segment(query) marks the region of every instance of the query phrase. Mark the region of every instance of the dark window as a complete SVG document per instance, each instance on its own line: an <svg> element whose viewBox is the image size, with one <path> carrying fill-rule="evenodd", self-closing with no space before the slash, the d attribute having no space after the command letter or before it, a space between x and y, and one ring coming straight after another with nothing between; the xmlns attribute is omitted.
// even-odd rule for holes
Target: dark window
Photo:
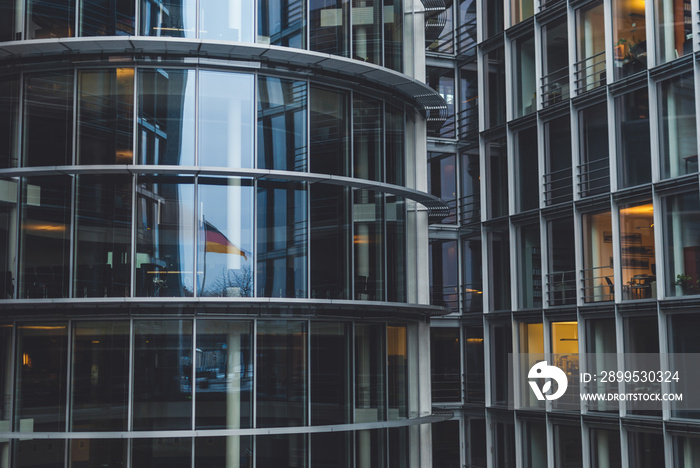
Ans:
<svg viewBox="0 0 700 468"><path fill-rule="evenodd" d="M17 167L18 163L18 156L17 152L18 146L18 109L19 101L20 81L17 76L0 77L0 168ZM2 19L2 7L0 7L0 22Z"/></svg>
<svg viewBox="0 0 700 468"><path fill-rule="evenodd" d="M651 155L648 94L646 87L627 94L620 96L615 99L618 130L618 146L619 150L618 171L618 181L622 187L629 187L651 182Z"/></svg>
<svg viewBox="0 0 700 468"><path fill-rule="evenodd" d="M350 159L349 148L350 134L349 123L351 119L349 113L349 100L347 94L340 92L318 88L312 86L310 96L311 115L310 120L310 142L309 161L310 171L313 172L346 176L350 176Z"/></svg>
<svg viewBox="0 0 700 468"><path fill-rule="evenodd" d="M360 96L355 95L353 102L353 123L354 177L382 182L384 178L383 169L384 164L383 155L382 129L383 125L383 109L382 102Z"/></svg>
<svg viewBox="0 0 700 468"><path fill-rule="evenodd" d="M350 0L309 0L310 18L310 50L336 55L349 56L349 45L350 37L349 18Z"/></svg>
<svg viewBox="0 0 700 468"><path fill-rule="evenodd" d="M539 208L539 203L540 183L538 168L538 140L536 127L532 127L521 131L517 133L514 139L515 143L514 153L515 173L516 184L518 192L516 207L519 211L524 211ZM507 177L503 182L507 182Z"/></svg>
<svg viewBox="0 0 700 468"><path fill-rule="evenodd" d="M159 36L182 37L193 38L196 34L196 0L163 0L159 1L149 0L141 0L140 13L141 35L148 36Z"/></svg>
<svg viewBox="0 0 700 468"><path fill-rule="evenodd" d="M384 239L385 232L384 225L384 195L374 191L357 189L353 193L354 197L353 214L354 219L353 230L354 262L354 296L356 300L385 301L385 261L386 247Z"/></svg>
<svg viewBox="0 0 700 468"><path fill-rule="evenodd" d="M305 49L306 23L306 3L302 0L258 0L258 42L268 43L273 45ZM248 0L238 0L243 4L248 3ZM250 17L247 22L252 23L252 10ZM247 42L253 42L248 38ZM242 39L233 39L239 41ZM242 23L246 22L245 18Z"/></svg>
<svg viewBox="0 0 700 468"><path fill-rule="evenodd" d="M351 331L347 324L331 322L311 322L311 360L311 425L338 424L344 424L352 422L352 406L351 371L352 367L351 344Z"/></svg>
<svg viewBox="0 0 700 468"><path fill-rule="evenodd" d="M204 468L223 467L230 463L234 464L237 468L252 468L253 464L253 436L204 437L200 436L195 438L195 468Z"/></svg>
<svg viewBox="0 0 700 468"><path fill-rule="evenodd" d="M135 5L133 0L80 0L79 11L79 36L135 36Z"/></svg>
<svg viewBox="0 0 700 468"><path fill-rule="evenodd" d="M27 24L26 39L40 39L70 37L75 36L75 0L28 0L26 5L27 17Z"/></svg>
<svg viewBox="0 0 700 468"><path fill-rule="evenodd" d="M460 432L458 419L431 424L432 434L432 449L433 459L432 457L433 466L444 468L461 468L460 457Z"/></svg>
<svg viewBox="0 0 700 468"><path fill-rule="evenodd" d="M460 351L460 328L453 328L431 327L431 393L433 402L461 402L461 380Z"/></svg>
<svg viewBox="0 0 700 468"><path fill-rule="evenodd" d="M480 312L483 310L483 292L482 269L482 257L481 252L482 244L480 239L463 239L462 244L461 260L463 271L461 290L462 296L462 310L465 313Z"/></svg>
<svg viewBox="0 0 700 468"><path fill-rule="evenodd" d="M132 439L131 464L131 468L190 468L192 461L192 439L188 438L158 438L154 439Z"/></svg>

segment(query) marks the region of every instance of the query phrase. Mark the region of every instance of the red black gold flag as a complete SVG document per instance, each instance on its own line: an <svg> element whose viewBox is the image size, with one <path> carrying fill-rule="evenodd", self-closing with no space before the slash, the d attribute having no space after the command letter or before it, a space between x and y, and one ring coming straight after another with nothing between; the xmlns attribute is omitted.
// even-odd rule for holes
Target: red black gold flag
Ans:
<svg viewBox="0 0 700 468"><path fill-rule="evenodd" d="M247 256L245 252L230 242L225 235L207 221L204 222L205 237L206 241L205 250L207 252L241 255L247 261Z"/></svg>

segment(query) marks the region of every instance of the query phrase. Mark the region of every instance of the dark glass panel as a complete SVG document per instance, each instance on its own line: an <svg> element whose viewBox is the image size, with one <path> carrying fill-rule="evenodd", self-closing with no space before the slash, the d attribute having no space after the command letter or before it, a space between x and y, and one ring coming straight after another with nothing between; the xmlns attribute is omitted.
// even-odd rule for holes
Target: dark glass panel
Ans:
<svg viewBox="0 0 700 468"><path fill-rule="evenodd" d="M463 239L462 244L461 260L462 268L461 300L462 313L482 312L483 308L483 290L482 267L482 244L480 239Z"/></svg>
<svg viewBox="0 0 700 468"><path fill-rule="evenodd" d="M386 365L387 361L385 353L386 330L383 324L355 324L355 423L382 421L386 419L385 408L386 408L385 395Z"/></svg>
<svg viewBox="0 0 700 468"><path fill-rule="evenodd" d="M428 137L451 138L456 138L455 119L455 82L454 69L448 68L427 67L426 75L427 84L438 93L444 99L447 106L446 113L446 119L440 128L434 128L428 127Z"/></svg>
<svg viewBox="0 0 700 468"><path fill-rule="evenodd" d="M258 43L306 49L306 2L302 0L258 0ZM248 0L238 0L244 2Z"/></svg>
<svg viewBox="0 0 700 468"><path fill-rule="evenodd" d="M490 374L491 382L491 404L504 406L513 402L509 402L509 385L511 385L511 380L509 370L508 354L512 352L512 333L510 324L500 324L490 327L491 338L490 342L491 364Z"/></svg>
<svg viewBox="0 0 700 468"><path fill-rule="evenodd" d="M309 0L310 18L310 50L337 55L345 56L349 56L349 36L350 32L349 23L349 0Z"/></svg>
<svg viewBox="0 0 700 468"><path fill-rule="evenodd" d="M490 199L488 206L490 218L505 216L509 214L508 179L508 168L506 142L505 137L486 144L486 155L485 159L487 166L486 196Z"/></svg>
<svg viewBox="0 0 700 468"><path fill-rule="evenodd" d="M13 382L12 383L13 360L13 325L0 322L0 427L5 431L9 431L11 415L11 401ZM5 461L2 455L4 448L0 445L0 466L8 466L1 463Z"/></svg>
<svg viewBox="0 0 700 468"><path fill-rule="evenodd" d="M21 9L22 2L15 0L7 0L0 3L0 42L19 40L21 39L21 26L18 22L17 14Z"/></svg>
<svg viewBox="0 0 700 468"><path fill-rule="evenodd" d="M75 36L74 23L75 25L75 0L27 0L26 10L27 12L27 24L26 39L38 39L71 37Z"/></svg>
<svg viewBox="0 0 700 468"><path fill-rule="evenodd" d="M236 168L253 168L254 126L254 78L252 74L242 74L226 72L199 71L199 164L203 166L231 167Z"/></svg>
<svg viewBox="0 0 700 468"><path fill-rule="evenodd" d="M18 326L17 349L17 383L15 399L15 429L21 432L65 431L67 378L67 350L68 346L67 327L65 323L40 323L22 324Z"/></svg>
<svg viewBox="0 0 700 468"><path fill-rule="evenodd" d="M311 465L315 468L349 468L353 467L353 459L352 455L353 443L353 432L349 431L345 432L311 433L311 450L310 457Z"/></svg>
<svg viewBox="0 0 700 468"><path fill-rule="evenodd" d="M15 274L17 251L17 219L18 215L17 192L18 184L16 180L0 180L0 299L10 299L14 297L16 285L16 279Z"/></svg>
<svg viewBox="0 0 700 468"><path fill-rule="evenodd" d="M129 321L106 321L104 322L76 322L73 327L73 349L71 430L80 432L85 431L127 431L129 354Z"/></svg>
<svg viewBox="0 0 700 468"><path fill-rule="evenodd" d="M505 231L500 232L494 232L489 234L489 243L490 269L492 274L490 276L490 285L491 304L494 310L509 310L511 306L510 256L509 232Z"/></svg>
<svg viewBox="0 0 700 468"><path fill-rule="evenodd" d="M611 215L610 211L588 214L582 215L583 235L583 256L584 302L609 301L614 300L614 285L612 227Z"/></svg>
<svg viewBox="0 0 700 468"><path fill-rule="evenodd" d="M525 455L523 464L524 468L538 468L543 466L547 466L547 444L546 427L544 421L526 421L523 425L523 446L525 450Z"/></svg>
<svg viewBox="0 0 700 468"><path fill-rule="evenodd" d="M18 157L17 153L18 145L18 113L20 85L20 79L16 76L0 77L0 168L17 167L18 163ZM2 6L0 6L0 23L2 20Z"/></svg>
<svg viewBox="0 0 700 468"><path fill-rule="evenodd" d="M351 356L351 332L347 324L330 322L311 322L311 425L340 424L351 423L352 405L351 374L352 367Z"/></svg>
<svg viewBox="0 0 700 468"><path fill-rule="evenodd" d="M433 445L432 450L432 458L433 466L447 468L461 468L460 459L460 433L458 420L449 420L431 425Z"/></svg>
<svg viewBox="0 0 700 468"><path fill-rule="evenodd" d="M572 161L570 119L567 115L545 123L545 173L544 180L545 190L544 197L547 205L571 201L573 196L572 189L572 176L571 167Z"/></svg>
<svg viewBox="0 0 700 468"><path fill-rule="evenodd" d="M280 427L301 426L306 424L307 402L307 337L306 322L296 321L259 321L257 329L257 366L256 370L257 412L257 427ZM258 446L258 454L263 454Z"/></svg>
<svg viewBox="0 0 700 468"><path fill-rule="evenodd" d="M618 164L618 181L622 187L629 187L651 182L651 155L648 96L647 89L643 88L615 98L617 120L619 157Z"/></svg>
<svg viewBox="0 0 700 468"><path fill-rule="evenodd" d="M231 467L242 468L252 468L253 464L253 436L204 437L200 436L195 438L195 455L194 464L195 468L227 468Z"/></svg>
<svg viewBox="0 0 700 468"><path fill-rule="evenodd" d="M353 137L354 159L354 177L378 181L383 181L383 169L384 163L382 138L383 118L383 109L382 102L356 95L353 101Z"/></svg>
<svg viewBox="0 0 700 468"><path fill-rule="evenodd" d="M196 406L195 429L235 429L252 427L252 387L253 381L252 328L250 322L241 321L199 320L197 324L195 383ZM236 445L238 438L232 437L231 439L217 438L217 445L228 446Z"/></svg>
<svg viewBox="0 0 700 468"><path fill-rule="evenodd" d="M486 17L484 22L485 30L484 37L490 37L503 31L504 25L504 2L498 1L484 1L485 11L485 15Z"/></svg>
<svg viewBox="0 0 700 468"><path fill-rule="evenodd" d="M681 468L694 468L700 461L700 439L696 437L689 437L673 436L673 452L674 467Z"/></svg>
<svg viewBox="0 0 700 468"><path fill-rule="evenodd" d="M126 466L128 456L127 453L127 445L128 441L125 439L74 439L70 441L70 468L117 468Z"/></svg>
<svg viewBox="0 0 700 468"><path fill-rule="evenodd" d="M192 179L188 178L148 176L140 176L137 188L136 262L136 295L152 297L185 297L193 295L194 283L193 267L194 261L194 185Z"/></svg>
<svg viewBox="0 0 700 468"><path fill-rule="evenodd" d="M580 145L580 179L579 192L582 197L608 192L610 186L607 112L606 103L601 103L579 111Z"/></svg>
<svg viewBox="0 0 700 468"><path fill-rule="evenodd" d="M311 115L310 128L310 145L309 164L311 172L348 176L350 166L349 143L350 134L349 123L351 119L349 113L349 100L347 94L315 87L312 86L310 96Z"/></svg>
<svg viewBox="0 0 700 468"><path fill-rule="evenodd" d="M135 431L172 430L186 430L191 428L192 406L192 322L188 320L163 320L143 321L134 321L134 356L133 369L134 379L132 424Z"/></svg>
<svg viewBox="0 0 700 468"><path fill-rule="evenodd" d="M459 290L458 279L459 272L458 267L458 263L457 240L431 239L429 245L429 260L431 304L449 308L451 312L457 312L459 303L458 290Z"/></svg>
<svg viewBox="0 0 700 468"><path fill-rule="evenodd" d="M387 464L386 455L386 429L374 429L372 430L363 430L355 432L355 448L356 466L359 468L385 468Z"/></svg>
<svg viewBox="0 0 700 468"><path fill-rule="evenodd" d="M252 179L200 178L198 182L198 199L199 203L197 255L198 266L197 281L198 294L203 297L246 297L253 296L253 253L254 245L253 222L254 191Z"/></svg>
<svg viewBox="0 0 700 468"><path fill-rule="evenodd" d="M537 110L536 88L535 65L535 49L534 36L530 36L514 41L515 56L514 61L515 74L514 81L514 117L520 117L531 113Z"/></svg>
<svg viewBox="0 0 700 468"><path fill-rule="evenodd" d="M520 227L519 236L519 264L517 280L520 295L519 302L519 307L524 308L542 308L542 256L540 244L540 233L539 224Z"/></svg>
<svg viewBox="0 0 700 468"><path fill-rule="evenodd" d="M486 122L486 127L494 127L506 122L506 105L505 62L504 47L498 47L484 55L485 89L485 95L488 96L488 108L485 110L487 115ZM500 4L502 2L492 2L487 2L488 6Z"/></svg>
<svg viewBox="0 0 700 468"><path fill-rule="evenodd" d="M616 78L619 79L647 69L647 54L645 2L633 2L622 0L612 0L613 30L613 54Z"/></svg>
<svg viewBox="0 0 700 468"><path fill-rule="evenodd" d="M7 439L0 443L0 465L6 467L10 467L10 451L11 441Z"/></svg>
<svg viewBox="0 0 700 468"><path fill-rule="evenodd" d="M72 72L37 75L25 75L24 80L23 166L50 166L70 164L72 159L73 71Z"/></svg>
<svg viewBox="0 0 700 468"><path fill-rule="evenodd" d="M471 403L479 403L483 404L485 400L485 383L484 360L484 330L482 325L469 325L464 328L464 337L466 342L464 349L465 357L464 355L466 382L465 401Z"/></svg>
<svg viewBox="0 0 700 468"><path fill-rule="evenodd" d="M407 467L411 466L411 453L417 453L417 447L411 444L412 441L411 432L418 429L414 426L409 427L388 428L388 453L389 465L392 467Z"/></svg>
<svg viewBox="0 0 700 468"><path fill-rule="evenodd" d="M257 244L258 248L257 259L257 280L258 296L267 297L291 297L300 298L307 297L307 239L308 234L307 193L305 184L289 182L259 181L257 192Z"/></svg>
<svg viewBox="0 0 700 468"><path fill-rule="evenodd" d="M664 199L665 216L664 229L664 256L666 263L666 295L671 296L700 295L700 239L697 234L700 230L700 195L696 190L689 193L671 196Z"/></svg>
<svg viewBox="0 0 700 468"><path fill-rule="evenodd" d="M543 57L542 84L542 98L544 106L552 105L562 101L570 96L569 83L569 66L567 25L567 21L559 20L546 25L543 29Z"/></svg>
<svg viewBox="0 0 700 468"><path fill-rule="evenodd" d="M454 15L453 0L447 0L438 5L442 8L435 8L431 3L426 3L425 33L426 51L430 52L450 54L454 54L454 23L453 19Z"/></svg>
<svg viewBox="0 0 700 468"><path fill-rule="evenodd" d="M133 468L190 468L192 463L192 439L188 438L159 438L155 439L132 439L131 462L130 466Z"/></svg>
<svg viewBox="0 0 700 468"><path fill-rule="evenodd" d="M405 181L405 141L404 119L405 115L403 109L396 108L387 104L385 115L385 129L386 149L385 147L386 182L391 184L404 185Z"/></svg>
<svg viewBox="0 0 700 468"><path fill-rule="evenodd" d="M679 370L679 375L695 367L693 363L700 351L700 341L697 336L697 332L700 328L700 316L694 313L689 314L669 315L668 324L669 353L675 353L670 356L669 369ZM675 393L685 393L694 394L700 383L700 375L696 371L692 375L688 375L678 382L671 384L671 390ZM680 402L672 402L671 407L671 414L672 418L700 419L700 410L692 408L692 404L684 404Z"/></svg>
<svg viewBox="0 0 700 468"><path fill-rule="evenodd" d="M80 0L79 25L79 36L135 36L135 6L133 0Z"/></svg>
<svg viewBox="0 0 700 468"><path fill-rule="evenodd" d="M121 175L100 176L86 175L78 175L77 192L74 297L130 297L132 213L132 177Z"/></svg>
<svg viewBox="0 0 700 468"><path fill-rule="evenodd" d="M460 328L443 328L431 327L430 332L431 337L430 341L431 345L431 393L433 402L461 402L461 378L460 349Z"/></svg>
<svg viewBox="0 0 700 468"><path fill-rule="evenodd" d="M586 4L576 11L576 29L577 33L576 50L576 76L575 86L578 92L584 92L606 84L605 39L605 28L606 20L604 10L603 1L599 0Z"/></svg>
<svg viewBox="0 0 700 468"><path fill-rule="evenodd" d="M428 183L428 189L431 194L440 198L448 204L449 210L448 215L440 221L443 224L457 224L457 179L456 156L453 154L436 153L430 152L428 163L429 174Z"/></svg>
<svg viewBox="0 0 700 468"><path fill-rule="evenodd" d="M22 211L20 267L20 297L27 298L68 297L70 244L71 178L66 176L26 178L22 186Z"/></svg>
<svg viewBox="0 0 700 468"><path fill-rule="evenodd" d="M463 138L468 135L473 136L479 129L479 116L478 81L477 60L472 60L463 67L458 70L459 74L459 82L460 98L458 112L457 122L459 126L460 136ZM490 95L489 99L493 98Z"/></svg>
<svg viewBox="0 0 700 468"><path fill-rule="evenodd" d="M16 440L14 443L13 457L14 461L13 467L20 468L64 468L65 462L65 440L57 439L34 439L32 440Z"/></svg>
<svg viewBox="0 0 700 468"><path fill-rule="evenodd" d="M383 0L384 47L384 66L391 69L401 72L403 71L403 44L404 40L403 33L403 0Z"/></svg>
<svg viewBox="0 0 700 468"><path fill-rule="evenodd" d="M307 129L306 125L307 117L307 83L303 81L295 81L271 77L258 76L258 168L294 171L307 171Z"/></svg>
<svg viewBox="0 0 700 468"><path fill-rule="evenodd" d="M518 192L516 207L519 211L524 211L538 208L539 204L540 182L538 170L538 143L537 128L533 127L521 131L517 133L514 139L515 146L514 151L515 180Z"/></svg>
<svg viewBox="0 0 700 468"><path fill-rule="evenodd" d="M659 325L657 316L655 315L630 318L626 318L624 322L624 345L625 357L624 361L625 370L650 369L661 369L659 351L660 353ZM662 416L662 402L651 402L629 401L627 405L627 413L648 416L655 416L659 418ZM661 382L652 382L644 384L644 391L651 393L662 393ZM635 384L628 384L625 388L629 391L633 391L637 388ZM653 354L657 356L645 357L643 354Z"/></svg>
<svg viewBox="0 0 700 468"><path fill-rule="evenodd" d="M322 184L314 184L310 186L311 258L311 297L326 299L346 299L350 297L349 275L350 263L350 204L348 188Z"/></svg>
<svg viewBox="0 0 700 468"><path fill-rule="evenodd" d="M547 287L547 300L550 306L576 304L577 289L575 271L575 246L573 217L554 219L548 223L548 239L547 243L549 272L546 279Z"/></svg>
<svg viewBox="0 0 700 468"><path fill-rule="evenodd" d="M656 433L646 432L628 431L629 455L629 465L638 468L650 468L665 466L664 447L664 435L660 432Z"/></svg>
<svg viewBox="0 0 700 468"><path fill-rule="evenodd" d="M194 165L195 139L194 135L195 125L195 70L151 69L139 70L138 77L139 100L138 107L138 126L139 164L183 165L188 166Z"/></svg>
<svg viewBox="0 0 700 468"><path fill-rule="evenodd" d="M407 326L387 326L388 392L388 419L403 419L408 417L408 391L409 393L408 368Z"/></svg>
<svg viewBox="0 0 700 468"><path fill-rule="evenodd" d="M352 39L353 59L380 65L382 64L382 3L380 0L352 0L352 10L351 14L352 24Z"/></svg>
<svg viewBox="0 0 700 468"><path fill-rule="evenodd" d="M477 32L477 0L459 0L458 21L457 41L458 53L463 55L467 54L471 56L475 56L475 47L477 42L476 38Z"/></svg>
<svg viewBox="0 0 700 468"><path fill-rule="evenodd" d="M695 101L694 75L690 72L683 75L661 82L658 86L660 114L659 119L661 170L663 178L674 177L690 173L698 173L698 158Z"/></svg>
<svg viewBox="0 0 700 468"><path fill-rule="evenodd" d="M591 468L604 468L622 466L621 460L620 441L620 434L618 429L610 430L604 429L590 428ZM662 464L658 466L663 466L663 462Z"/></svg>
<svg viewBox="0 0 700 468"><path fill-rule="evenodd" d="M516 448L514 423L512 421L494 421L491 425L493 445L490 449L493 453L494 464L494 468L511 468L516 466Z"/></svg>
<svg viewBox="0 0 700 468"><path fill-rule="evenodd" d="M254 2L247 0L204 0L199 2L199 38L209 40L222 40L242 42L254 42Z"/></svg>
<svg viewBox="0 0 700 468"><path fill-rule="evenodd" d="M589 358L585 364L587 368L586 371L593 374L605 371L614 371L618 369L616 357L616 328L614 319L603 319L586 320L586 353L596 354L594 358ZM618 382L597 382L584 384L588 393L612 393L618 391ZM619 409L619 402L610 402L604 401L594 402L587 402L588 411L596 411L617 414Z"/></svg>
<svg viewBox="0 0 700 468"><path fill-rule="evenodd" d="M308 466L307 439L306 434L285 434L283 435L277 435L257 436L255 441L256 453L256 468L278 468L282 467L297 468L302 468Z"/></svg>
<svg viewBox="0 0 700 468"><path fill-rule="evenodd" d="M196 0L141 0L140 11L141 35L147 36L180 37L192 38L195 37L196 5Z"/></svg>
<svg viewBox="0 0 700 468"><path fill-rule="evenodd" d="M583 468L582 452L581 429L579 426L572 426L554 425L554 448L555 466L571 468Z"/></svg>
<svg viewBox="0 0 700 468"><path fill-rule="evenodd" d="M354 270L355 278L354 296L356 300L385 301L385 291L384 270L385 264L384 217L383 194L368 190L355 190L353 214L354 220L353 234L354 254Z"/></svg>
<svg viewBox="0 0 700 468"><path fill-rule="evenodd" d="M78 79L78 164L133 164L132 136L133 132L133 113L134 71L131 67L106 70L84 70L79 72Z"/></svg>
<svg viewBox="0 0 700 468"><path fill-rule="evenodd" d="M387 300L390 302L405 302L407 294L406 287L406 259L407 255L406 234L406 214L405 199L386 194L387 257Z"/></svg>

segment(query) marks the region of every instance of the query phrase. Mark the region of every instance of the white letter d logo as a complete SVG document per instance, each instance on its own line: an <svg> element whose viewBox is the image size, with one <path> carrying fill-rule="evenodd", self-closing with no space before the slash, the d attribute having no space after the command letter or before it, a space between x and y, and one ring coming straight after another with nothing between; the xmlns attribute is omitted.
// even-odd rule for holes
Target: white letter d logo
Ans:
<svg viewBox="0 0 700 468"><path fill-rule="evenodd" d="M549 395L545 395L551 388L551 380L546 381L541 390L536 382L530 380L529 383L534 393L538 400L555 400L561 397L565 392L568 386L568 381L565 373L558 367L548 365L547 361L540 361L530 368L528 375L528 379L552 379L556 381L558 387L556 393Z"/></svg>

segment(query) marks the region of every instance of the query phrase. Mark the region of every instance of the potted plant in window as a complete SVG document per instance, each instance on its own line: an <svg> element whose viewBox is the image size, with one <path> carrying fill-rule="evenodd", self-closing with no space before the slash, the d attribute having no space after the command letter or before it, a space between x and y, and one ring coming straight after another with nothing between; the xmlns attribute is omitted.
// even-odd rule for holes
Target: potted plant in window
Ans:
<svg viewBox="0 0 700 468"><path fill-rule="evenodd" d="M700 280L695 279L692 275L687 275L683 273L677 275L676 280L674 284L681 287L683 295L688 295L697 294L700 290Z"/></svg>

